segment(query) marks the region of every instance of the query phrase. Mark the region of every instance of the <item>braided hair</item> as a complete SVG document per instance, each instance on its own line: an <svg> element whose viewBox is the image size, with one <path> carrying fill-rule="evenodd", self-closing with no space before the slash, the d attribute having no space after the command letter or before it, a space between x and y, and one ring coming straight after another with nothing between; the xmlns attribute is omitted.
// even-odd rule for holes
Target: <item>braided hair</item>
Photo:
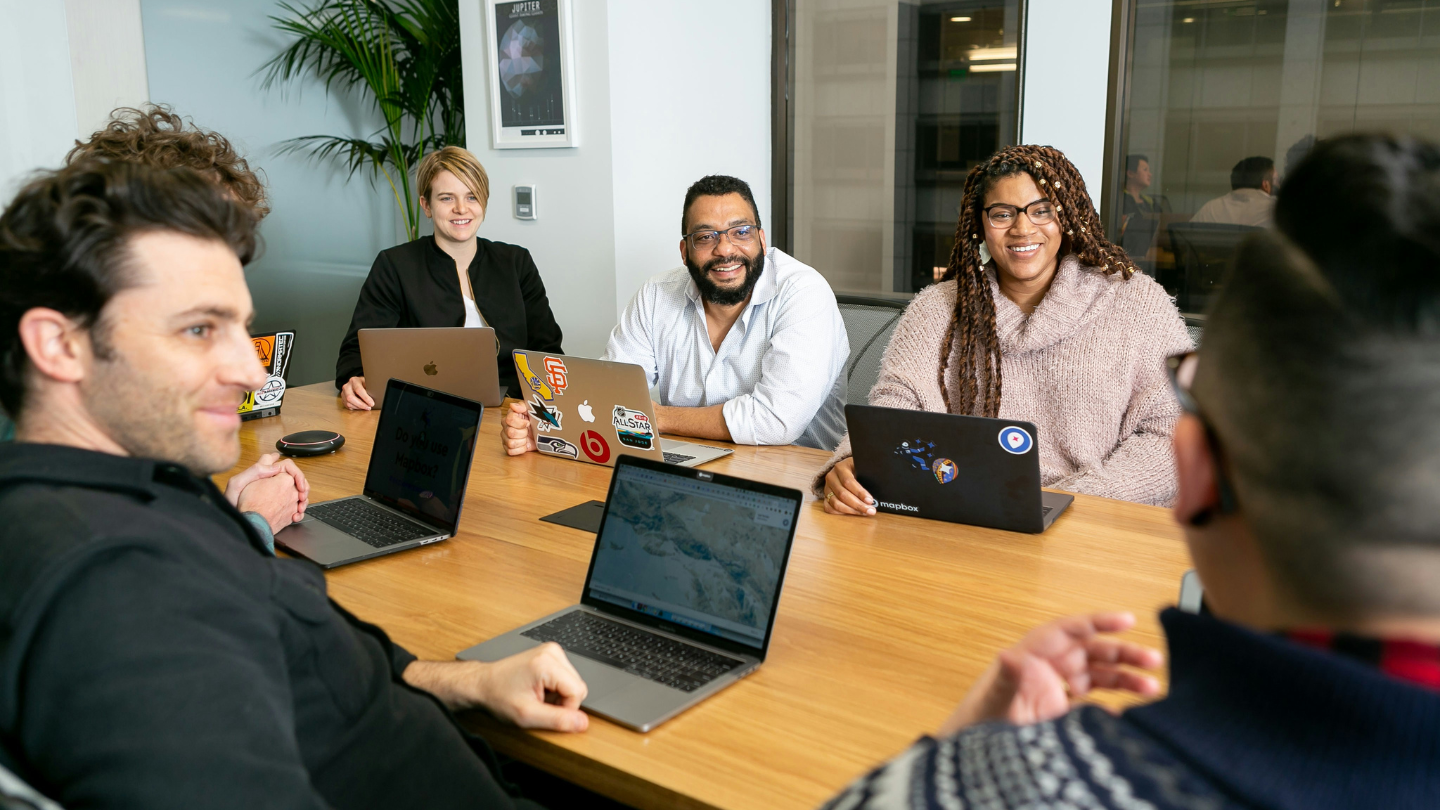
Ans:
<svg viewBox="0 0 1440 810"><path fill-rule="evenodd" d="M1027 145L1004 148L970 171L966 179L953 247L943 280L957 279L956 305L942 344L938 377L947 412L996 418L1001 400L1001 364L995 305L979 250L984 241L984 197L999 179L1024 173L1029 175L1054 204L1056 220L1063 234L1057 261L1073 253L1083 265L1098 268L1107 275L1120 272L1127 281L1136 271L1125 251L1107 240L1081 175L1063 153L1052 147ZM952 402L945 380L952 353L957 355L960 402Z"/></svg>

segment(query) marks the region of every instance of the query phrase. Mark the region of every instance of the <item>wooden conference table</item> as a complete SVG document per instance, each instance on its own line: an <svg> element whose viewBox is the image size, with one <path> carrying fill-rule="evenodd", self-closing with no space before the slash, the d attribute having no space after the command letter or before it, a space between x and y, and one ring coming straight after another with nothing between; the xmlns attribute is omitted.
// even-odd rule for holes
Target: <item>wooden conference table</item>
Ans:
<svg viewBox="0 0 1440 810"><path fill-rule="evenodd" d="M807 491L767 662L753 675L643 736L595 717L584 734L534 733L508 728L478 712L465 719L501 752L639 808L811 808L856 777L938 727L997 652L1036 625L1060 615L1106 609L1132 609L1140 620L1131 638L1164 649L1154 611L1174 601L1188 560L1178 529L1165 509L1081 495L1045 535L1018 534L889 515L868 519L827 515L808 492L809 481L828 454L798 447L737 447L734 454L705 468ZM500 446L498 408L485 413L459 535L448 541L335 569L326 575L333 598L422 658L449 660L460 650L578 601L595 535L538 521L544 514L606 495L610 469L532 454L508 459ZM313 502L361 491L378 414L347 412L329 382L290 390L280 416L246 423L241 430L243 470L285 434L311 428L337 429L348 441L338 454L298 461L311 484ZM1122 705L1114 695L1098 702Z"/></svg>

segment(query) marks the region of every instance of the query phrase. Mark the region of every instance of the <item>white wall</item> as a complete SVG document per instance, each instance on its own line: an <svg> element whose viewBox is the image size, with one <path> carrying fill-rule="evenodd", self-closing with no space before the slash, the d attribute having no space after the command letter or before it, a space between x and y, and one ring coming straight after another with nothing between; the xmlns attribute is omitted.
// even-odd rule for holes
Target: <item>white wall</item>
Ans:
<svg viewBox="0 0 1440 810"><path fill-rule="evenodd" d="M1027 3L1024 88L1022 94L1022 143L1050 145L1064 152L1080 172L1098 208L1102 188L1106 108L1109 83L1109 63L1112 8L1111 0L1031 0Z"/></svg>
<svg viewBox="0 0 1440 810"><path fill-rule="evenodd" d="M573 0L576 71L580 108L577 118L580 146L570 149L494 150L490 140L483 0L460 0L468 143L491 177L491 203L480 235L526 246L537 261L570 355L599 356L620 312L647 277L679 265L679 221L685 188L705 174L730 173L751 183L763 221L770 222L770 5L768 0L644 3L633 0ZM538 185L538 221L515 220L509 195L514 184Z"/></svg>
<svg viewBox="0 0 1440 810"><path fill-rule="evenodd" d="M64 0L72 71L75 78L74 101L78 130L82 139L105 125L112 110L122 106L136 107L148 98L148 81L141 16L140 0Z"/></svg>
<svg viewBox="0 0 1440 810"><path fill-rule="evenodd" d="M0 204L8 202L28 175L39 168L59 166L77 134L74 96L64 4L59 0L0 0L0 89Z"/></svg>

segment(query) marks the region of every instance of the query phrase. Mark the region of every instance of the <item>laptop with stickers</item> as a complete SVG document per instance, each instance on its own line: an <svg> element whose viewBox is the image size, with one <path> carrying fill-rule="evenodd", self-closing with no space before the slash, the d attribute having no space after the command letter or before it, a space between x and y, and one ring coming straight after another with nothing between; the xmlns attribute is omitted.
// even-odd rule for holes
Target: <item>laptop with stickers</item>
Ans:
<svg viewBox="0 0 1440 810"><path fill-rule="evenodd" d="M383 408L387 387L384 381L394 378L479 402L487 407L497 407L503 402L504 394L499 385L496 335L492 327L447 327L443 328L411 328L359 329L358 335L362 364L366 372L367 386L377 408Z"/></svg>
<svg viewBox="0 0 1440 810"><path fill-rule="evenodd" d="M629 455L685 466L696 466L732 453L732 449L661 439L656 432L652 403L643 369L636 365L515 349L512 355L532 419L537 423L537 451L547 455L613 467L620 455Z"/></svg>
<svg viewBox="0 0 1440 810"><path fill-rule="evenodd" d="M803 498L798 490L626 456L615 466L580 603L458 653L459 660L497 661L549 641L560 643L589 688L581 707L643 733L731 685L757 669L766 658Z"/></svg>
<svg viewBox="0 0 1440 810"><path fill-rule="evenodd" d="M257 355L267 374L266 382L257 390L248 392L238 408L241 420L246 421L278 415L282 407L287 383L288 362L294 350L295 333L291 331L278 331L252 335L252 343Z"/></svg>
<svg viewBox="0 0 1440 810"><path fill-rule="evenodd" d="M847 404L846 415L852 445L856 478L877 502L878 511L1027 533L1043 533L1074 500L1072 495L1041 490L1036 426L1029 422Z"/></svg>

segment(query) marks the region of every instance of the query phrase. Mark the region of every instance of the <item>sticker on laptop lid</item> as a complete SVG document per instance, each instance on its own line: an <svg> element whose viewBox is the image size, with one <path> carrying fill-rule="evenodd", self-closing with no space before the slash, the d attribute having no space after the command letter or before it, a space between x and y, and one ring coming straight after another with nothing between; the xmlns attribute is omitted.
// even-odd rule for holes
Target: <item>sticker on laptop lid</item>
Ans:
<svg viewBox="0 0 1440 810"><path fill-rule="evenodd" d="M561 429L563 416L559 409L542 400L539 394L535 394L531 406L531 414L537 422L537 429L541 432L547 432Z"/></svg>
<svg viewBox="0 0 1440 810"><path fill-rule="evenodd" d="M520 350L514 350L513 356L519 376L524 379L536 396L548 403L554 400L554 392L546 382L529 369L527 354Z"/></svg>
<svg viewBox="0 0 1440 810"><path fill-rule="evenodd" d="M1020 427L1009 426L1002 429L998 436L999 443L1007 452L1018 455L1028 453L1034 445L1033 440L1029 433Z"/></svg>
<svg viewBox="0 0 1440 810"><path fill-rule="evenodd" d="M559 437L539 436L537 440L537 448L539 452L578 460L579 452L577 446Z"/></svg>
<svg viewBox="0 0 1440 810"><path fill-rule="evenodd" d="M612 423L617 433L617 440L623 445L643 450L650 450L653 445L654 433L649 419L643 412L615 405L612 414Z"/></svg>
<svg viewBox="0 0 1440 810"><path fill-rule="evenodd" d="M242 416L242 420L275 414L274 410L281 405L286 387L285 379L293 346L294 332L282 331L252 335L252 345L267 374L266 382L258 389L247 393L237 409Z"/></svg>
<svg viewBox="0 0 1440 810"><path fill-rule="evenodd" d="M929 441L922 439L901 442L894 450L894 454L906 458L910 463L913 469L930 472L933 458L935 445L933 441Z"/></svg>
<svg viewBox="0 0 1440 810"><path fill-rule="evenodd" d="M579 438L580 446L587 458L596 463L604 464L609 460L611 452L607 442L600 434L592 430L585 430Z"/></svg>
<svg viewBox="0 0 1440 810"><path fill-rule="evenodd" d="M543 361L546 380L557 396L563 394L568 385L568 372L561 358L546 356Z"/></svg>
<svg viewBox="0 0 1440 810"><path fill-rule="evenodd" d="M958 468L954 461L947 458L939 458L934 461L931 468L938 483L943 485L951 482L955 477L958 472Z"/></svg>

